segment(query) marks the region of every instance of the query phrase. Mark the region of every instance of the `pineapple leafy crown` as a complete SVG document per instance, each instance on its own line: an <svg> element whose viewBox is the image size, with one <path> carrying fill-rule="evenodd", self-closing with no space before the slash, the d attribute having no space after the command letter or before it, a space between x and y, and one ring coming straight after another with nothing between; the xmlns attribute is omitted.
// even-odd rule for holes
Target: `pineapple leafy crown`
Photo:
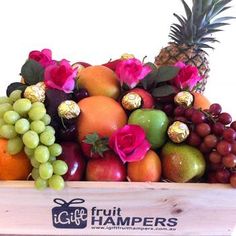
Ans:
<svg viewBox="0 0 236 236"><path fill-rule="evenodd" d="M173 15L178 19L179 23L172 24L171 29L169 36L176 44L184 44L190 46L194 46L196 49L203 50L207 48L213 48L210 44L219 41L211 35L215 33L215 32L222 31L221 27L230 24L225 21L231 20L236 18L229 16L219 17L220 14L230 8L232 7L228 5L232 0L192 0L192 10L188 5L185 0L181 0L183 4L185 10L186 16L182 16L175 14Z"/></svg>

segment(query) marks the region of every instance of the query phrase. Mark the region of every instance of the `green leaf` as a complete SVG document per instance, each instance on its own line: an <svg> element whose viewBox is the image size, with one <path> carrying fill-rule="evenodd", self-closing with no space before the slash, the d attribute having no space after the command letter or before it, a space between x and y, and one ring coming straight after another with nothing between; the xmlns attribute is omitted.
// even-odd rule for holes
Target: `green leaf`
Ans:
<svg viewBox="0 0 236 236"><path fill-rule="evenodd" d="M213 33L223 31L220 29L209 29L203 28L205 29L202 29L198 32L197 37L201 38L205 36L213 34Z"/></svg>
<svg viewBox="0 0 236 236"><path fill-rule="evenodd" d="M42 81L44 81L44 69L39 72L39 76L38 79L39 77L39 82Z"/></svg>
<svg viewBox="0 0 236 236"><path fill-rule="evenodd" d="M206 28L211 29L215 29L219 28L223 26L229 25L229 23L214 23L212 24L211 24Z"/></svg>
<svg viewBox="0 0 236 236"><path fill-rule="evenodd" d="M173 66L163 66L159 67L157 75L158 84L160 82L165 82L170 80L177 76L178 72L179 72L180 68Z"/></svg>
<svg viewBox="0 0 236 236"><path fill-rule="evenodd" d="M107 137L103 137L101 138L95 131L94 133L86 135L85 139L82 141L85 143L91 145L91 153L96 154L100 154L98 155L103 156L103 153L108 150L109 150L108 143L109 145L109 138Z"/></svg>
<svg viewBox="0 0 236 236"><path fill-rule="evenodd" d="M212 19L213 18L220 13L225 10L231 7L226 6L227 4L231 2L231 0L221 0L223 1L218 1L214 6L214 10L212 15Z"/></svg>
<svg viewBox="0 0 236 236"><path fill-rule="evenodd" d="M149 90L152 86L154 82L154 79L152 75L150 74L152 73L148 74L145 78L140 81L142 82L140 82L142 87L146 90Z"/></svg>
<svg viewBox="0 0 236 236"><path fill-rule="evenodd" d="M202 38L200 41L199 39L199 43L203 43L212 42L213 43L218 42L219 44L219 41L212 37L206 37Z"/></svg>
<svg viewBox="0 0 236 236"><path fill-rule="evenodd" d="M235 17L221 17L216 19L211 23L218 23L230 20L235 19Z"/></svg>
<svg viewBox="0 0 236 236"><path fill-rule="evenodd" d="M21 70L21 75L24 79L25 83L28 85L33 85L38 83L39 82L43 81L44 78L43 77L44 69L39 63L34 60L30 60L32 59L29 60L28 59L22 67Z"/></svg>
<svg viewBox="0 0 236 236"><path fill-rule="evenodd" d="M180 30L181 31L183 31L183 27L182 26L175 23L174 24L173 23L171 27L174 27Z"/></svg>
<svg viewBox="0 0 236 236"><path fill-rule="evenodd" d="M198 46L200 48L204 48L213 49L215 48L207 44L203 43L199 43Z"/></svg>
<svg viewBox="0 0 236 236"><path fill-rule="evenodd" d="M169 36L171 40L172 38L173 42L174 42L178 44L180 44L181 43L179 39L178 39L174 36L170 34Z"/></svg>
<svg viewBox="0 0 236 236"><path fill-rule="evenodd" d="M156 81L157 76L158 72L157 66L154 64L149 62L149 63L144 64L152 68L152 70L149 74L145 76L145 78L141 80L141 84L142 86L145 90L149 90L153 87L155 87Z"/></svg>
<svg viewBox="0 0 236 236"><path fill-rule="evenodd" d="M194 22L197 22L199 17L200 17L200 15L202 11L202 0L193 0L192 12L194 13Z"/></svg>
<svg viewBox="0 0 236 236"><path fill-rule="evenodd" d="M90 144L94 144L100 139L99 135L95 132L94 133L86 135L85 140L82 141L85 143Z"/></svg>
<svg viewBox="0 0 236 236"><path fill-rule="evenodd" d="M212 5L212 0L204 0L202 3L202 10L205 11Z"/></svg>
<svg viewBox="0 0 236 236"><path fill-rule="evenodd" d="M164 85L156 88L152 91L152 95L155 97L163 97L168 96L172 94L176 93L176 88L170 85Z"/></svg>
<svg viewBox="0 0 236 236"><path fill-rule="evenodd" d="M187 4L184 0L181 0L183 5L184 5L185 10L187 18L187 19L191 19L189 18L193 15L192 14L191 10Z"/></svg>
<svg viewBox="0 0 236 236"><path fill-rule="evenodd" d="M178 15L174 13L173 15L177 18L181 25L184 26L186 23L185 19L184 19L182 15L182 18Z"/></svg>
<svg viewBox="0 0 236 236"><path fill-rule="evenodd" d="M183 39L183 35L180 31L175 29L172 27L169 35L170 36L177 38L182 40Z"/></svg>
<svg viewBox="0 0 236 236"><path fill-rule="evenodd" d="M148 62L144 64L144 66L148 66L153 70L151 71L156 71L157 70L157 66L153 63L152 62Z"/></svg>
<svg viewBox="0 0 236 236"><path fill-rule="evenodd" d="M103 157L104 152L109 150L109 147L107 146L102 146L104 144L102 144L99 146L93 146L91 151L96 154L97 153L101 156Z"/></svg>

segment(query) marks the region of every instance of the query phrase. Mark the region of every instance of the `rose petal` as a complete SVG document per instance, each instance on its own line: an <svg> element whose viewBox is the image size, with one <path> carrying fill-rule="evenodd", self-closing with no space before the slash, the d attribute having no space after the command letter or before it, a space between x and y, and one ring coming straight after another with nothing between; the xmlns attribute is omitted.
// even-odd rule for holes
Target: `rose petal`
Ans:
<svg viewBox="0 0 236 236"><path fill-rule="evenodd" d="M128 128L127 130L128 130L136 135L137 141L139 143L141 143L142 140L145 139L146 136L145 133L144 129L138 125L125 125L129 127Z"/></svg>
<svg viewBox="0 0 236 236"><path fill-rule="evenodd" d="M144 79L146 76L146 75L150 73L152 69L148 66L144 66L142 69L142 70L138 78L140 80Z"/></svg>
<svg viewBox="0 0 236 236"><path fill-rule="evenodd" d="M119 63L118 64L116 68L116 72L118 76L121 83L121 84L125 83L127 85L131 88L134 88L139 82L142 79L151 71L151 68L147 66L144 66L142 62L139 60L135 58L130 58L132 59L123 60Z"/></svg>
<svg viewBox="0 0 236 236"><path fill-rule="evenodd" d="M67 93L69 93L74 89L75 85L74 75L71 75L66 81L62 87L63 91Z"/></svg>
<svg viewBox="0 0 236 236"><path fill-rule="evenodd" d="M124 153L119 147L119 143L118 145L117 139L115 139L114 146L114 150L118 155L122 161L124 160L126 155Z"/></svg>
<svg viewBox="0 0 236 236"><path fill-rule="evenodd" d="M45 68L46 67L51 64L52 60L51 55L51 50L47 49L42 49L44 50L40 51L35 50L30 52L28 58L31 59L35 60L36 61L41 64L41 66Z"/></svg>
<svg viewBox="0 0 236 236"><path fill-rule="evenodd" d="M41 51L46 57L47 55L47 58L51 60L52 58L52 51L49 49L44 49Z"/></svg>
<svg viewBox="0 0 236 236"><path fill-rule="evenodd" d="M148 149L149 150L151 146L149 142L147 141L144 129L141 127L137 125L125 125L125 126L119 129L112 134L109 140L109 145L117 154L123 162L128 162L130 161L141 160L144 156Z"/></svg>
<svg viewBox="0 0 236 236"><path fill-rule="evenodd" d="M181 61L178 61L177 64L176 62L174 66L181 68L183 68L187 65Z"/></svg>
<svg viewBox="0 0 236 236"><path fill-rule="evenodd" d="M125 163L126 162L130 162L139 161L143 159L146 153L150 148L151 147L150 143L146 140L144 140L141 145L140 145L135 149L134 150L131 154L126 156L127 157L123 157L122 161Z"/></svg>
<svg viewBox="0 0 236 236"><path fill-rule="evenodd" d="M54 63L46 67L44 73L45 83L47 87L56 89L61 90L62 90L67 93L69 93L74 89L75 85L76 69L73 69L67 60L64 59L57 63Z"/></svg>
<svg viewBox="0 0 236 236"><path fill-rule="evenodd" d="M201 78L203 77L198 76L194 76L189 82L188 85L190 90L192 90L195 86L197 83L198 82L203 79Z"/></svg>
<svg viewBox="0 0 236 236"><path fill-rule="evenodd" d="M67 67L67 68L71 68L69 61L65 59L63 59L60 61L60 65L63 65Z"/></svg>
<svg viewBox="0 0 236 236"><path fill-rule="evenodd" d="M180 68L180 70L178 74L172 81L172 82L177 88L184 89L188 89L192 90L197 83L199 81L202 79L199 75L199 73L197 67L189 65L185 65L183 62L179 61L174 65Z"/></svg>

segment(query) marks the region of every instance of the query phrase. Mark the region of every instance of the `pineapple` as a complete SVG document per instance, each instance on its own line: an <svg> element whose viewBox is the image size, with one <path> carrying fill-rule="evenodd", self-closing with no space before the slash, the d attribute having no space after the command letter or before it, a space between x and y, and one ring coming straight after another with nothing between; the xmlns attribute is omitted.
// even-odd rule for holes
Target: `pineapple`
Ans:
<svg viewBox="0 0 236 236"><path fill-rule="evenodd" d="M214 33L220 31L222 26L227 25L226 21L235 18L233 17L218 17L219 14L230 8L228 5L232 0L193 0L192 9L191 9L184 0L181 0L184 6L186 17L175 14L174 15L178 20L179 24L172 24L169 36L172 40L167 47L163 48L155 59L155 63L157 66L164 65L173 65L178 61L182 61L187 64L197 67L203 79L196 85L195 91L200 92L204 91L210 69L206 49L213 48L210 44L218 41L211 35Z"/></svg>

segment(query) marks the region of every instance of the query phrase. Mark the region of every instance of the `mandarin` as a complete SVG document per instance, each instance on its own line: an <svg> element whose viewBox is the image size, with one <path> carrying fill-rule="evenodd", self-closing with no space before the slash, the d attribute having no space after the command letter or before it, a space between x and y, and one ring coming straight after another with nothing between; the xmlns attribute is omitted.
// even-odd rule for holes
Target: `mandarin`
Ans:
<svg viewBox="0 0 236 236"><path fill-rule="evenodd" d="M82 99L78 104L81 110L77 123L78 132L80 141L87 135L95 132L102 136L110 137L113 132L122 127L127 123L127 116L121 105L113 99L108 97L102 96L93 96Z"/></svg>
<svg viewBox="0 0 236 236"><path fill-rule="evenodd" d="M110 97L116 99L117 99L120 94L120 84L117 76L112 70L107 67L100 65L96 66L90 66L85 68L80 72L78 80L78 86L87 90L90 96L96 96L100 95Z"/></svg>
<svg viewBox="0 0 236 236"><path fill-rule="evenodd" d="M4 139L0 139L0 180L26 180L30 173L32 169L30 162L30 161L23 151L15 155L12 155L8 154L7 149L7 143L8 141Z"/></svg>
<svg viewBox="0 0 236 236"><path fill-rule="evenodd" d="M195 92L192 92L192 93L194 97L194 102L193 106L196 110L197 109L201 108L202 110L209 109L209 108L211 104L210 102L203 94Z"/></svg>
<svg viewBox="0 0 236 236"><path fill-rule="evenodd" d="M145 155L143 159L139 161L131 162L128 163L127 174L128 178L132 181L137 182L155 182L160 180L162 167L161 169L161 162L159 157L153 150L149 150Z"/></svg>

